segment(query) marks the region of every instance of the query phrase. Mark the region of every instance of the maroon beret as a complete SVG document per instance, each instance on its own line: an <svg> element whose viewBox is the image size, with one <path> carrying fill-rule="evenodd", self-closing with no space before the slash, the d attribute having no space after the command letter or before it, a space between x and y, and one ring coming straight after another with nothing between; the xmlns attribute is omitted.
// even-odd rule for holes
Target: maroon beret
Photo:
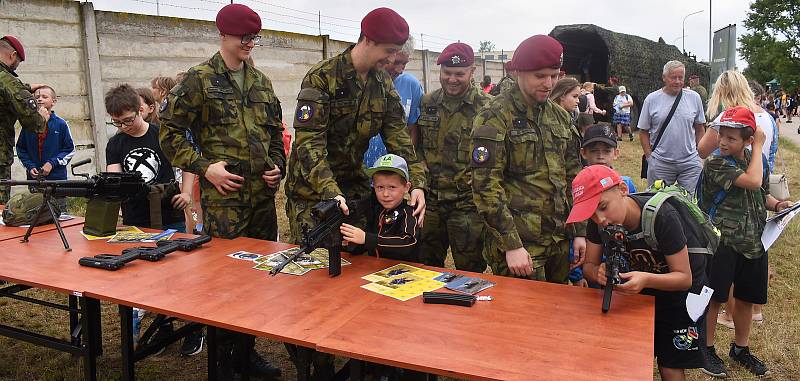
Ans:
<svg viewBox="0 0 800 381"><path fill-rule="evenodd" d="M520 71L533 71L545 68L551 68L558 69L562 66L563 60L563 50L562 46L558 41L551 37L546 35L535 35L523 41L514 52L513 58L509 63L511 70Z"/></svg>
<svg viewBox="0 0 800 381"><path fill-rule="evenodd" d="M399 45L403 45L409 37L409 28L405 19L393 10L388 8L382 7L369 12L361 21L361 31L364 36L377 43L389 43Z"/></svg>
<svg viewBox="0 0 800 381"><path fill-rule="evenodd" d="M437 60L437 65L441 65L449 67L470 67L474 62L474 53L472 48L468 44L457 42L449 45L442 51Z"/></svg>
<svg viewBox="0 0 800 381"><path fill-rule="evenodd" d="M13 36L9 35L5 35L7 36L2 37L2 39L8 41L9 44L16 50L21 61L25 61L25 52L23 47L21 43L18 39Z"/></svg>
<svg viewBox="0 0 800 381"><path fill-rule="evenodd" d="M262 24L260 16L253 10L247 6L242 4L229 4L220 9L216 17L216 26L221 33L237 36L242 36L252 34L258 34L261 30Z"/></svg>

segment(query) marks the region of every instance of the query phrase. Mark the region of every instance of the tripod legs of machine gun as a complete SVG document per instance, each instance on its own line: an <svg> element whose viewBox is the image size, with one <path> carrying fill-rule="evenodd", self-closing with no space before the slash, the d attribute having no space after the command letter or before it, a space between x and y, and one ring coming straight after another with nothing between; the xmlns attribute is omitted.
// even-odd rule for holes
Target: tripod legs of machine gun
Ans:
<svg viewBox="0 0 800 381"><path fill-rule="evenodd" d="M59 215L55 211L57 207L55 206L50 192L44 192L43 197L43 202L29 226L21 241L22 242L28 242L34 227L47 210L50 213L62 242L66 251L71 251L71 249L60 224Z"/></svg>

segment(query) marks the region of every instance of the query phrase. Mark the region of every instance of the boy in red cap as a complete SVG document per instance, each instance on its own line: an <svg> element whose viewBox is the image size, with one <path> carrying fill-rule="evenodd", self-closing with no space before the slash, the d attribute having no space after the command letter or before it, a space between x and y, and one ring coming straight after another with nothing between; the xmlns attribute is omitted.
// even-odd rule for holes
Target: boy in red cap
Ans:
<svg viewBox="0 0 800 381"><path fill-rule="evenodd" d="M723 361L716 353L714 346L715 340L716 318L721 304L727 302L731 286L735 285L733 293L736 303L732 312L735 325L735 340L730 345L729 357L757 376L769 375L768 367L749 350L749 341L753 304L767 304L768 257L761 240L766 220L767 210L780 211L792 205L790 201L778 201L769 194L768 172L765 167L762 149L766 134L757 128L753 111L740 106L727 109L711 127L719 129L719 154L710 157L706 160L698 187L699 206L710 216L713 223L721 231L721 241L713 260L710 276L710 286L714 291L708 312L706 362L703 372L715 377L728 377L728 372Z"/></svg>
<svg viewBox="0 0 800 381"><path fill-rule="evenodd" d="M657 249L650 246L642 235L642 208L649 198L630 195L628 187L614 170L604 165L593 165L583 169L572 182L572 195L575 202L566 223L575 223L588 219L586 261L583 265L584 274L587 280L607 287L605 263L601 263L604 247L604 229L611 225L619 226L628 232L623 259L630 271L618 274L623 284L613 285L615 293L631 294L641 293L655 296L655 313L654 354L657 358L661 379L666 381L685 380L685 369L703 367L703 357L700 351L702 315L694 320L687 311L686 302L689 289L692 285L692 272L689 260L688 246L698 246L695 237L684 232L682 220L676 209L669 202L664 202L656 213L653 231L659 242Z"/></svg>

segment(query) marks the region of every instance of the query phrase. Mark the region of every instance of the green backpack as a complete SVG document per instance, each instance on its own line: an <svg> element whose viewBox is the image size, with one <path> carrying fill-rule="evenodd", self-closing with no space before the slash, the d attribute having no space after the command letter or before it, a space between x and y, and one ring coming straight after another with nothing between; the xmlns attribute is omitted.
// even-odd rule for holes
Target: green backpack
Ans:
<svg viewBox="0 0 800 381"><path fill-rule="evenodd" d="M694 237L699 244L687 247L692 271L693 280L691 292L699 293L706 281L712 258L718 247L720 241L721 233L712 223L708 215L701 210L696 203L695 198L687 191L678 185L671 185L667 186L660 180L643 192L629 195L642 204L641 224L642 232L629 236L630 240L644 239L651 248L658 250L658 237L654 234L656 215L664 203L668 203L676 210L680 217L684 234L688 237Z"/></svg>
<svg viewBox="0 0 800 381"><path fill-rule="evenodd" d="M33 193L24 192L13 195L6 204L2 214L5 225L10 226L20 226L30 224L41 206L43 202L43 195L40 193ZM38 221L36 221L35 226L41 225L53 222L52 217L48 211L41 215Z"/></svg>

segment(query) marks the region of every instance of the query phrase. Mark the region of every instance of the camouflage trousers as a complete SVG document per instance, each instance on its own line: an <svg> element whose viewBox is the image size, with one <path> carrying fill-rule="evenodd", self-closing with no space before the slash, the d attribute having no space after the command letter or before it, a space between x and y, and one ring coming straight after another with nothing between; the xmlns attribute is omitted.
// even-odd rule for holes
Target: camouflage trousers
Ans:
<svg viewBox="0 0 800 381"><path fill-rule="evenodd" d="M203 205L204 219L204 233L216 237L231 239L242 236L252 238L273 241L277 241L277 218L274 197L269 197L253 205L241 206Z"/></svg>
<svg viewBox="0 0 800 381"><path fill-rule="evenodd" d="M429 202L426 207L420 253L422 262L427 265L440 267L444 267L448 247L450 247L456 269L481 273L485 270L487 265L482 255L485 230L485 223L478 213L471 199L463 201L439 203L435 202Z"/></svg>
<svg viewBox="0 0 800 381"><path fill-rule="evenodd" d="M10 190L11 190L10 186L0 186L0 204L5 205L10 198ZM0 165L0 178L5 179L11 179L11 165Z"/></svg>
<svg viewBox="0 0 800 381"><path fill-rule="evenodd" d="M525 246L531 257L533 264L533 271L527 278L534 280L566 284L569 272L569 252L570 240L565 239L560 241L551 243L548 247L534 244L529 244ZM505 252L499 250L487 239L484 248L484 257L495 275L513 276L508 268L505 256Z"/></svg>

